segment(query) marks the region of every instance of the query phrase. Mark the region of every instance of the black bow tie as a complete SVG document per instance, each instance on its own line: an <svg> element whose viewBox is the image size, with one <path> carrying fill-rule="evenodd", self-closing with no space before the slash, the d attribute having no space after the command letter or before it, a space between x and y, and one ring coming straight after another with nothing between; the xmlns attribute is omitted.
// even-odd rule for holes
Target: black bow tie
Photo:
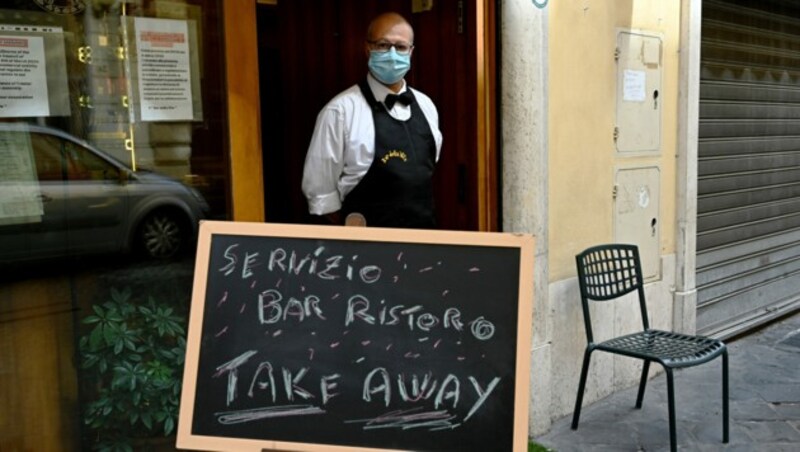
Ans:
<svg viewBox="0 0 800 452"><path fill-rule="evenodd" d="M391 110L395 104L398 102L404 105L410 105L414 99L409 89L401 94L388 94L385 99L384 103L387 109Z"/></svg>

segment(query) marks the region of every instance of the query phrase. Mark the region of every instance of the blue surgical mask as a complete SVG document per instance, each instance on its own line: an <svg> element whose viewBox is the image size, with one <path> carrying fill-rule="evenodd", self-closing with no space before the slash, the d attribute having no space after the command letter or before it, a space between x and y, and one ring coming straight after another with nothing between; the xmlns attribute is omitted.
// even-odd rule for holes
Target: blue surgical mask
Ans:
<svg viewBox="0 0 800 452"><path fill-rule="evenodd" d="M385 52L371 51L368 64L369 69L375 78L384 84L389 85L393 84L401 80L410 69L410 53L406 55L399 55L393 46L390 50Z"/></svg>

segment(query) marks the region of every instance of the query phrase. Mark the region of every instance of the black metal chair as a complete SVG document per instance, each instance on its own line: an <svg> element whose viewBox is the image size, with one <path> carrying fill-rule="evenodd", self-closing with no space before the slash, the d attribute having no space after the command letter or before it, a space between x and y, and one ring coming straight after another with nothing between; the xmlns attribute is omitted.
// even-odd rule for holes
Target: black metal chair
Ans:
<svg viewBox="0 0 800 452"><path fill-rule="evenodd" d="M638 249L635 245L612 244L588 248L576 256L576 261L587 340L572 424L572 429L577 430L585 386L592 352L596 350L637 358L644 361L635 408L641 409L650 363L657 362L665 369L667 380L670 442L672 452L677 451L673 374L673 369L700 365L722 355L722 392L723 442L727 443L729 439L728 378L728 356L725 344L721 341L710 338L651 329L649 324ZM637 291L643 326L642 331L597 343L594 342L589 305L589 301L605 301L619 298L633 291Z"/></svg>

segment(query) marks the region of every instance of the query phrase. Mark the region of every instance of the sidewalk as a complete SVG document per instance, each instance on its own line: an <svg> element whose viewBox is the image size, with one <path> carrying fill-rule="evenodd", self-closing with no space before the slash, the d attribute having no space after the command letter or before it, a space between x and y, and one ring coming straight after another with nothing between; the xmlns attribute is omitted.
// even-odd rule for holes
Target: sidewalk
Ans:
<svg viewBox="0 0 800 452"><path fill-rule="evenodd" d="M730 444L722 444L721 393L721 365L719 360L696 367L675 371L677 436L679 449L690 451L800 451L800 312L791 316L749 335L727 343L729 349L730 419ZM665 377L662 373L649 380L641 410L634 409L637 387L621 391L582 409L579 427L576 431L570 430L571 414L557 421L548 433L535 439L539 443L558 452L581 451L669 451L669 436Z"/></svg>

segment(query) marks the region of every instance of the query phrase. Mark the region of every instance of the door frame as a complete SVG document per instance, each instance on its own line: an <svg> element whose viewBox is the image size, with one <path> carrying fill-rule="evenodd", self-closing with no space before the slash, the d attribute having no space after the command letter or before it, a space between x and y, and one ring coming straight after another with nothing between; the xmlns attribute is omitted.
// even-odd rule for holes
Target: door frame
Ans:
<svg viewBox="0 0 800 452"><path fill-rule="evenodd" d="M230 169L230 218L235 221L265 221L264 196L262 165L259 99L258 48L256 18L256 7L259 0L227 0L223 2L228 120L228 134ZM477 80L474 93L476 97L477 151L477 218L480 231L497 231L500 224L498 161L496 72L496 15L497 9L495 0L476 0L476 32L477 40L475 44Z"/></svg>
<svg viewBox="0 0 800 452"><path fill-rule="evenodd" d="M497 137L497 75L496 66L497 38L496 20L497 14L496 2L491 0L478 0L476 15L477 36L479 37L476 44L477 78L476 88L477 104L477 157L478 223L480 231L498 231L501 223L498 187L500 183L498 176L499 141Z"/></svg>

